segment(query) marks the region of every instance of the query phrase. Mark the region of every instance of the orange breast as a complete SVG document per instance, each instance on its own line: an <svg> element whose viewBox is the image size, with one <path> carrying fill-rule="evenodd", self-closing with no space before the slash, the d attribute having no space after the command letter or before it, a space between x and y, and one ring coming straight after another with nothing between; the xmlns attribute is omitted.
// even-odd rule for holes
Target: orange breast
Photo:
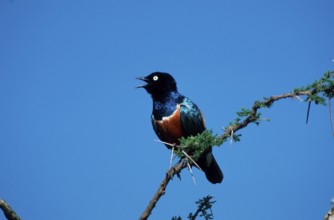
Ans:
<svg viewBox="0 0 334 220"><path fill-rule="evenodd" d="M176 109L171 116L161 118L163 119L161 120L155 120L154 122L158 131L159 135L159 136L162 140L163 141L172 144L179 144L179 143L178 139L182 137L182 131L180 115L180 107L178 104Z"/></svg>

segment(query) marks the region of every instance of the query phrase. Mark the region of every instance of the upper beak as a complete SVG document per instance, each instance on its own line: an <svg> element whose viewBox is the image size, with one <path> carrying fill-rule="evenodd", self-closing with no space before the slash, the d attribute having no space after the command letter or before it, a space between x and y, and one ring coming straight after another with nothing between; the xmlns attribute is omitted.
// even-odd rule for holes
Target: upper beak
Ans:
<svg viewBox="0 0 334 220"><path fill-rule="evenodd" d="M147 83L149 83L149 79L148 79L145 77L138 77L135 79L141 80ZM142 84L144 85L140 85L135 88L144 88L149 84Z"/></svg>

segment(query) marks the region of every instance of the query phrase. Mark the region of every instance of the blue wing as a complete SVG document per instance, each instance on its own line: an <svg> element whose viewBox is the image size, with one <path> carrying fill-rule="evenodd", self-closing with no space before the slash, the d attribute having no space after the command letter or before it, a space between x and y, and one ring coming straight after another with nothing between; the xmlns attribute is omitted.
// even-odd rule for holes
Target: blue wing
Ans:
<svg viewBox="0 0 334 220"><path fill-rule="evenodd" d="M183 135L184 136L197 135L197 134L202 132L205 130L205 126L204 119L201 112L195 103L194 103L189 99L185 97L180 105L180 117Z"/></svg>
<svg viewBox="0 0 334 220"><path fill-rule="evenodd" d="M189 99L185 97L180 106L180 115L182 131L184 136L197 135L205 130L205 126L204 119L201 112L197 106ZM223 178L223 174L221 170L212 153L212 149L210 146L197 161L197 163L205 173L208 180L212 183L218 183L222 182Z"/></svg>

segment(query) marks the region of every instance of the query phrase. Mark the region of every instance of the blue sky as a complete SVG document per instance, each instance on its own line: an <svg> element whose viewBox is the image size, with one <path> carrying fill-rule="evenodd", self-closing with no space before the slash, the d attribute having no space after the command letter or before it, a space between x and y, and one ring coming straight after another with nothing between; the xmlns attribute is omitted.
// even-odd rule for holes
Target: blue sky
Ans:
<svg viewBox="0 0 334 220"><path fill-rule="evenodd" d="M326 70L334 68L334 13L334 2L329 0L311 1L266 1L262 0L250 1L104 1L81 1L1 0L0 5L0 155L1 168L0 197L6 199L24 219L137 219L155 192L169 165L169 151L161 144L154 142L156 137L151 127L150 116L152 106L150 98L145 91L133 88L140 83L134 79L158 70L169 72L176 78L180 91L198 104L206 119L206 125L216 133L222 133L222 128L236 117L235 113L243 107L250 107L255 100L267 96L289 92L294 88L308 84L321 77ZM185 216L195 209L195 201L206 195L214 195L216 202L213 208L215 219L322 219L330 206L330 200L334 195L333 157L334 153L334 140L331 134L328 107L312 105L309 124L305 124L307 105L297 100L285 100L274 104L270 110L263 111L263 117L272 119L258 127L254 125L242 130L242 141L214 149L214 154L225 175L223 184L211 185L200 171L194 171L197 185L193 184L190 174L185 169L182 173L182 182L174 178L150 219L169 219L175 215Z"/></svg>

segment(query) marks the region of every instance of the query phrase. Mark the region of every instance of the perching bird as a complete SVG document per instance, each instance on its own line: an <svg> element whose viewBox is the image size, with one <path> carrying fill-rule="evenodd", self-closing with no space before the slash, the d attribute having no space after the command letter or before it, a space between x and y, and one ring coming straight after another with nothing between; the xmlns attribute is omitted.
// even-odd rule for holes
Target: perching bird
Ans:
<svg viewBox="0 0 334 220"><path fill-rule="evenodd" d="M176 82L169 73L155 72L147 76L138 78L146 82L146 84L138 86L138 88L143 88L152 96L153 102L153 110L151 118L153 129L161 141L173 144L179 144L179 138L184 137L197 135L205 130L205 125L203 117L197 105L189 99L178 92ZM211 147L196 161L200 168L204 171L207 178L212 184L221 183L223 179L223 174L212 154L212 149ZM166 145L169 149L171 146Z"/></svg>

